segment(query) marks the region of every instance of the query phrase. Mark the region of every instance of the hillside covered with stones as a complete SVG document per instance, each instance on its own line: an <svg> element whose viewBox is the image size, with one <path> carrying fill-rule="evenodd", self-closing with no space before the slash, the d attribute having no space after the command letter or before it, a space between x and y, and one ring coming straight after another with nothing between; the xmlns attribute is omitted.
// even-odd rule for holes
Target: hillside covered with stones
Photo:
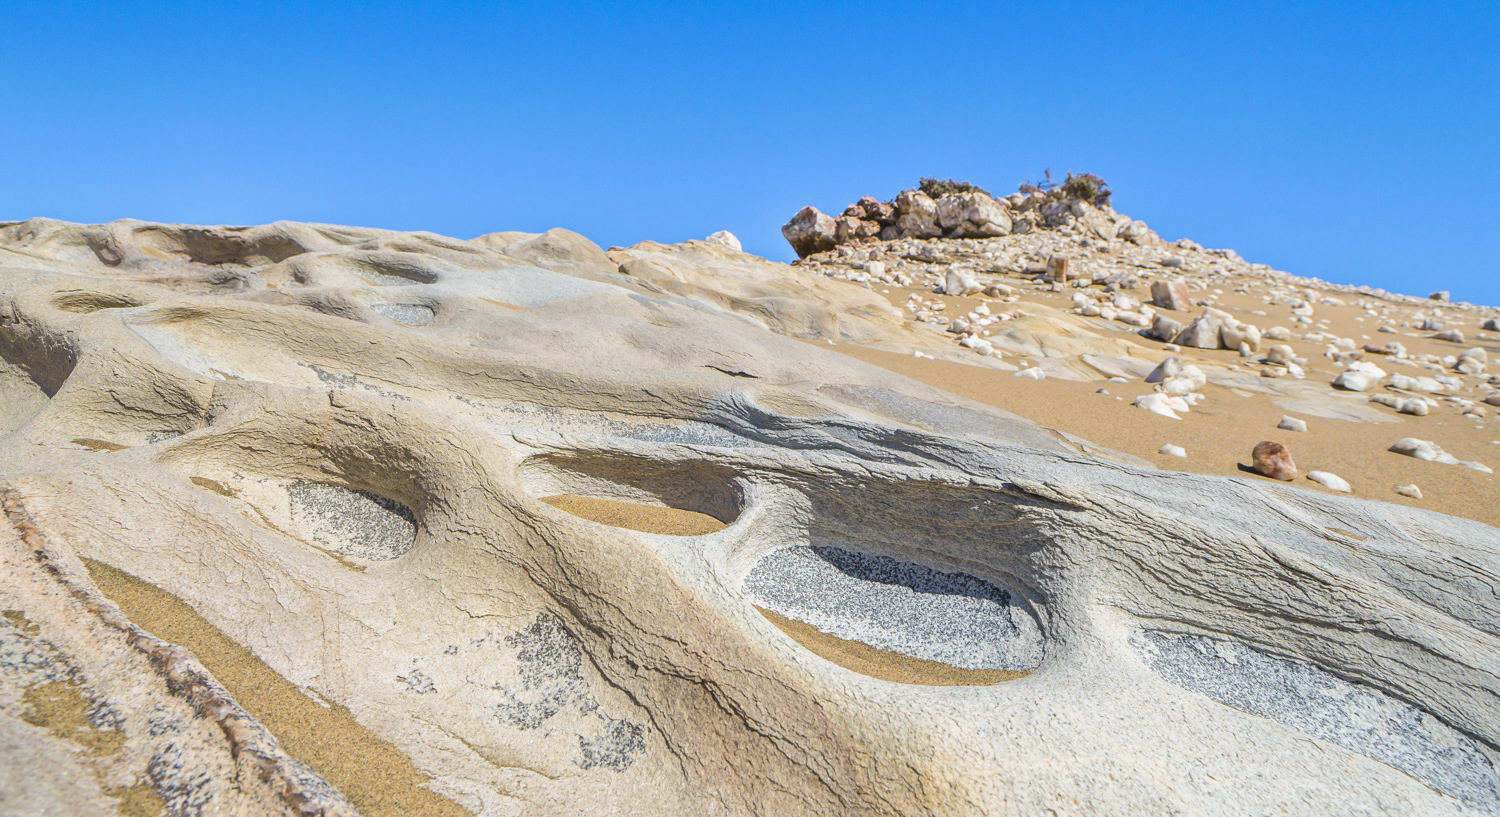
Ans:
<svg viewBox="0 0 1500 817"><path fill-rule="evenodd" d="M1135 381L1152 390L1131 395L1131 405L1175 420L1215 394L1262 395L1289 413L1264 435L1306 431L1305 415L1356 422L1389 423L1395 414L1429 418L1400 438L1351 442L1438 463L1458 463L1487 476L1497 455L1494 428L1500 401L1500 376L1490 370L1490 357L1499 351L1500 309L1450 302L1446 292L1416 297L1304 278L1245 261L1234 249L1210 250L1189 239L1166 242L1144 223L1113 210L1103 179L1071 176L1065 183L995 198L970 184L923 180L936 199L915 188L886 203L865 196L835 219L805 207L782 230L799 255L798 269L884 293L913 323L945 333L955 346L1024 378ZM1377 495L1416 498L1421 487L1414 482L1386 485ZM1457 458L1442 448L1459 440L1472 457ZM1111 443L1107 427L1092 433L1094 441ZM1349 488L1345 479L1335 475L1327 484ZM1452 424L1479 434L1452 435ZM1500 501L1488 479L1484 496ZM1459 479L1460 492L1479 488Z"/></svg>

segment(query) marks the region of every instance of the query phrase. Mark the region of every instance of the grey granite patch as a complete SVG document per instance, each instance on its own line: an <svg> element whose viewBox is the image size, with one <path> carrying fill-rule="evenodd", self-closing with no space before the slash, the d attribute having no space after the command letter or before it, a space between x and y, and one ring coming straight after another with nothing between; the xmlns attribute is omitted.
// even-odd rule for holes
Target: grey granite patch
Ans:
<svg viewBox="0 0 1500 817"><path fill-rule="evenodd" d="M1203 637L1145 631L1134 634L1130 642L1149 666L1166 680L1231 707L1269 719L1385 763L1485 813L1500 813L1500 781L1489 759L1476 742L1431 715L1370 687L1345 681L1312 664L1269 655L1240 643Z"/></svg>
<svg viewBox="0 0 1500 817"><path fill-rule="evenodd" d="M517 667L522 689L515 690L501 684L493 688L502 695L494 710L500 720L518 729L531 730L540 728L550 719L568 709L575 709L579 715L592 716L598 720L598 730L590 735L576 734L581 756L574 763L582 769L606 768L616 772L625 772L645 750L646 726L621 718L613 718L602 712L582 672L583 652L558 618L550 613L541 613L531 625L507 636L504 644L516 650Z"/></svg>
<svg viewBox="0 0 1500 817"><path fill-rule="evenodd" d="M635 756L645 751L644 727L631 721L611 718L601 713L599 717L602 723L600 733L592 740L578 735L581 757L576 763L583 769L603 767L619 772L624 771L634 762Z"/></svg>
<svg viewBox="0 0 1500 817"><path fill-rule="evenodd" d="M423 305L387 303L371 303L371 309L394 322L413 327L427 326L433 321L434 313L431 308Z"/></svg>
<svg viewBox="0 0 1500 817"><path fill-rule="evenodd" d="M1041 635L1028 612L1017 607L1008 591L966 574L940 572L918 564L877 555L862 554L824 546L800 546L775 551L759 561L746 578L743 590L756 604L840 638L911 656L969 669L1030 670L1040 663L1043 651Z"/></svg>
<svg viewBox="0 0 1500 817"><path fill-rule="evenodd" d="M394 559L410 551L415 541L416 525L412 512L400 503L366 492L324 484L298 481L288 485L292 517L307 526L318 543L338 553L376 561Z"/></svg>

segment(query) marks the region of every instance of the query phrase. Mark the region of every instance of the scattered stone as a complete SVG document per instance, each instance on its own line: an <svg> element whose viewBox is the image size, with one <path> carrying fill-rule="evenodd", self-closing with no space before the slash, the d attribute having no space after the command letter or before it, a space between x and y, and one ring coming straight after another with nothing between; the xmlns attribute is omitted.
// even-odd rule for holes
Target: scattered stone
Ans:
<svg viewBox="0 0 1500 817"><path fill-rule="evenodd" d="M1285 364L1293 361L1295 357L1295 352L1291 346L1283 344L1272 345L1267 351L1266 361L1273 364Z"/></svg>
<svg viewBox="0 0 1500 817"><path fill-rule="evenodd" d="M1423 460L1443 464L1453 464L1462 466L1486 473L1493 473L1492 469L1480 463L1469 461L1461 461L1445 451L1435 443L1414 438L1403 438L1390 447L1390 451Z"/></svg>
<svg viewBox="0 0 1500 817"><path fill-rule="evenodd" d="M1489 393L1483 400L1483 402L1492 406L1500 406L1500 391Z"/></svg>
<svg viewBox="0 0 1500 817"><path fill-rule="evenodd" d="M1286 327L1278 326L1274 326L1264 331L1262 336L1266 339L1275 340L1286 340L1291 338L1291 332Z"/></svg>
<svg viewBox="0 0 1500 817"><path fill-rule="evenodd" d="M1294 480L1298 475L1297 468L1288 449L1277 442L1268 440L1257 443L1252 452L1252 464L1255 471L1267 477L1284 481Z"/></svg>
<svg viewBox="0 0 1500 817"><path fill-rule="evenodd" d="M1347 481L1331 473L1322 471L1311 471L1307 473L1307 478L1331 490L1347 493L1351 492L1351 487Z"/></svg>
<svg viewBox="0 0 1500 817"><path fill-rule="evenodd" d="M1159 450L1159 454L1186 458L1186 452L1184 448L1173 444L1164 444Z"/></svg>
<svg viewBox="0 0 1500 817"><path fill-rule="evenodd" d="M1491 331L1500 331L1500 318L1491 318L1482 324L1481 329Z"/></svg>
<svg viewBox="0 0 1500 817"><path fill-rule="evenodd" d="M1365 363L1365 361L1357 361L1349 364L1349 368L1334 378L1334 388L1342 388L1347 391L1364 391L1386 378L1386 370L1373 363Z"/></svg>
<svg viewBox="0 0 1500 817"><path fill-rule="evenodd" d="M1247 347L1250 354L1258 351L1261 345L1262 335L1260 331L1256 326L1240 322L1231 318L1227 318L1221 330L1221 343L1224 348L1233 350Z"/></svg>
<svg viewBox="0 0 1500 817"><path fill-rule="evenodd" d="M1189 311L1192 307L1192 300L1186 285L1179 281L1154 281L1151 286L1152 302L1155 306L1176 311Z"/></svg>
<svg viewBox="0 0 1500 817"><path fill-rule="evenodd" d="M708 243L713 244L737 251L742 251L742 246L740 240L732 233L726 230L720 230L709 235L705 240Z"/></svg>
<svg viewBox="0 0 1500 817"><path fill-rule="evenodd" d="M1136 397L1132 404L1135 407L1142 408L1159 415L1173 419L1180 419L1173 407L1170 396L1157 392Z"/></svg>
<svg viewBox="0 0 1500 817"><path fill-rule="evenodd" d="M1196 319L1173 338L1172 342L1182 346L1190 346L1203 349L1216 349L1220 348L1222 323L1217 316L1205 310L1205 313Z"/></svg>
<svg viewBox="0 0 1500 817"><path fill-rule="evenodd" d="M1448 291L1437 291L1439 292L1434 292L1429 295L1429 299L1439 301L1449 301L1451 293Z"/></svg>
<svg viewBox="0 0 1500 817"><path fill-rule="evenodd" d="M1430 400L1420 397L1411 397L1403 398L1390 395L1378 395L1371 398L1373 402L1383 403L1395 409L1398 413L1416 416L1427 416L1434 404ZM1377 399L1377 397L1389 398L1389 402L1383 399Z"/></svg>
<svg viewBox="0 0 1500 817"><path fill-rule="evenodd" d="M1431 336L1431 338L1460 344L1464 343L1464 335L1459 330L1453 329L1449 329L1437 333Z"/></svg>
<svg viewBox="0 0 1500 817"><path fill-rule="evenodd" d="M1025 368L1015 372L1014 376L1024 378L1036 380L1041 380L1046 379L1046 375L1040 368L1034 367Z"/></svg>
<svg viewBox="0 0 1500 817"><path fill-rule="evenodd" d="M1307 432L1307 423L1303 420L1284 415L1277 427L1280 429L1297 432Z"/></svg>
<svg viewBox="0 0 1500 817"><path fill-rule="evenodd" d="M1065 257L1054 255L1048 258L1045 268L1045 275L1047 279L1060 283L1065 282L1068 278L1068 266L1069 260Z"/></svg>
<svg viewBox="0 0 1500 817"><path fill-rule="evenodd" d="M1155 339L1165 341L1171 341L1183 332L1184 324L1164 314L1156 314L1154 318L1151 327L1148 332L1149 336ZM1179 347L1170 351L1179 351ZM1170 347L1176 344L1169 344Z"/></svg>
<svg viewBox="0 0 1500 817"><path fill-rule="evenodd" d="M1177 356L1173 355L1166 358L1146 376L1145 383L1159 383L1182 373L1184 366Z"/></svg>
<svg viewBox="0 0 1500 817"><path fill-rule="evenodd" d="M1419 500L1423 498L1422 492L1417 485L1412 484L1397 486L1394 491L1399 495Z"/></svg>
<svg viewBox="0 0 1500 817"><path fill-rule="evenodd" d="M1367 371L1351 369L1341 373L1331 382L1335 388L1351 391L1365 391L1380 380L1380 377Z"/></svg>
<svg viewBox="0 0 1500 817"><path fill-rule="evenodd" d="M944 282L944 294L955 296L969 296L982 291L983 286L971 272L963 270L950 270L945 273Z"/></svg>
<svg viewBox="0 0 1500 817"><path fill-rule="evenodd" d="M1419 377L1412 377L1398 373L1393 375L1391 385L1395 388L1407 391L1434 393L1445 391L1445 386L1435 379L1423 376Z"/></svg>

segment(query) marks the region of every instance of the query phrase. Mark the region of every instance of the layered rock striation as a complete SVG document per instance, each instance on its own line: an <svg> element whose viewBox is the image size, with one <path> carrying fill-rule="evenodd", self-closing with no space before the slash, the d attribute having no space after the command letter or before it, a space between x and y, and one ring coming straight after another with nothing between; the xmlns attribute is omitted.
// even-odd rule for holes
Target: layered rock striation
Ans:
<svg viewBox="0 0 1500 817"><path fill-rule="evenodd" d="M0 461L7 524L0 528L0 723L7 796L84 814L155 796L172 813L325 813L905 815L1093 813L1493 813L1500 810L1500 624L1491 587L1500 564L1495 528L1442 514L1224 477L1169 472L1077 444L1022 419L840 355L829 345L859 342L942 354L955 345L865 289L747 256L726 240L602 250L573 233L497 234L471 239L288 222L248 228L36 220L0 226L0 394L6 407ZM311 714L275 721L250 709L249 697L119 611L104 591L125 584L181 604L276 675ZM410 766L381 786L357 787L315 747L354 740ZM932 213L964 232L1028 220L964 198ZM49 717L57 683L72 683L82 720ZM295 733L326 713L348 713L343 726L298 744ZM1182 366L1163 368L1161 383L1198 381Z"/></svg>

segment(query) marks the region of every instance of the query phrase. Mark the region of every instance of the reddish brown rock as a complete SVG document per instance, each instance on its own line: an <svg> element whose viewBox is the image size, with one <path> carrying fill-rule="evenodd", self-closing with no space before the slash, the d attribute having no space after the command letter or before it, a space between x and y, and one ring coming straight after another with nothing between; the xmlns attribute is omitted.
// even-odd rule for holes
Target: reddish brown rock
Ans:
<svg viewBox="0 0 1500 817"><path fill-rule="evenodd" d="M836 228L834 220L809 205L800 211L782 228L782 233L800 257L804 258L812 254L832 249L836 246Z"/></svg>
<svg viewBox="0 0 1500 817"><path fill-rule="evenodd" d="M863 219L875 221L883 227L894 225L898 214L895 207L889 203L884 203L866 195L859 200L858 205L864 212Z"/></svg>
<svg viewBox="0 0 1500 817"><path fill-rule="evenodd" d="M845 215L835 219L835 239L837 244L843 244L850 243L858 237L858 231L863 222L857 218Z"/></svg>
<svg viewBox="0 0 1500 817"><path fill-rule="evenodd" d="M1252 454L1252 463L1255 470L1265 476L1284 481L1297 479L1298 471L1289 450L1278 442L1266 440L1259 443L1254 447Z"/></svg>

